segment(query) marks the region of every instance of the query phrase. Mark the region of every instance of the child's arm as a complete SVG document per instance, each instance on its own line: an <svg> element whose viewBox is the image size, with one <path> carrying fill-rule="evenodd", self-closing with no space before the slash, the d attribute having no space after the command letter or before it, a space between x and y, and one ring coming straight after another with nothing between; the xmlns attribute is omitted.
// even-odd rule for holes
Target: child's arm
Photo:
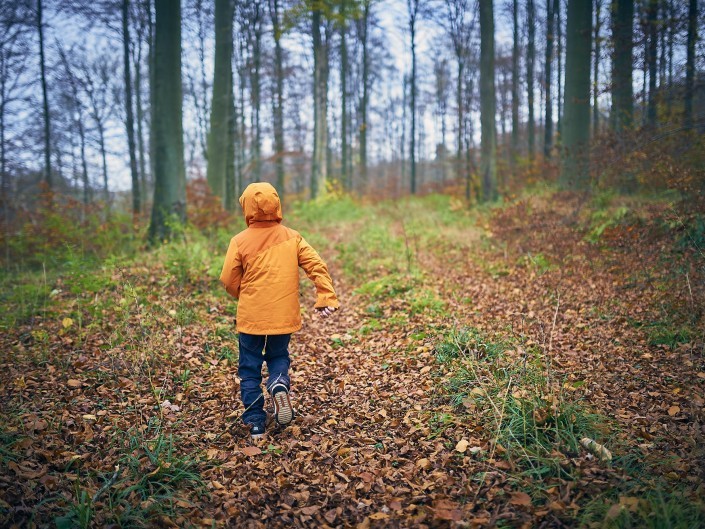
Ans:
<svg viewBox="0 0 705 529"><path fill-rule="evenodd" d="M237 246L234 237L230 242L223 267L220 277L220 281L225 287L227 292L236 299L239 298L240 288L243 271Z"/></svg>
<svg viewBox="0 0 705 529"><path fill-rule="evenodd" d="M331 279L326 265L317 252L301 237L298 247L298 262L300 267L303 268L308 277L315 285L317 292L317 299L315 305L315 309L323 309L330 308L331 312L339 307L339 302L336 296Z"/></svg>

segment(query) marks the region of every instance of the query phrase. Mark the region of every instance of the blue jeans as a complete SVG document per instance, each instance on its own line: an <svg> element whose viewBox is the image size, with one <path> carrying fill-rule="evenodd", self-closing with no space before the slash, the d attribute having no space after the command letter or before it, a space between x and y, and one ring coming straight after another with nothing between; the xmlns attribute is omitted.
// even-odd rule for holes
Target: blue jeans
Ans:
<svg viewBox="0 0 705 529"><path fill-rule="evenodd" d="M276 383L283 383L288 389L290 385L290 379L288 373L290 362L288 347L291 338L290 334L264 336L243 333L239 333L239 361L238 374L241 380L240 388L241 392L241 398L246 410L241 418L245 424L265 423L266 417L263 394L261 386L262 378L262 365L266 360L269 373L267 384L268 391Z"/></svg>

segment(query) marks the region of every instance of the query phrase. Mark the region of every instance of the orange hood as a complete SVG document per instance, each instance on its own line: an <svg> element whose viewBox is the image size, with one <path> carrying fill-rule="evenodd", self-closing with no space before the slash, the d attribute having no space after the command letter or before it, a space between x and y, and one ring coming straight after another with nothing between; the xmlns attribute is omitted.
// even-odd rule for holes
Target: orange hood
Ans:
<svg viewBox="0 0 705 529"><path fill-rule="evenodd" d="M240 205L241 205L247 226L249 226L254 222L273 221L278 223L282 221L282 213L281 202L276 190L270 183L263 182L249 184L243 192L239 200Z"/></svg>

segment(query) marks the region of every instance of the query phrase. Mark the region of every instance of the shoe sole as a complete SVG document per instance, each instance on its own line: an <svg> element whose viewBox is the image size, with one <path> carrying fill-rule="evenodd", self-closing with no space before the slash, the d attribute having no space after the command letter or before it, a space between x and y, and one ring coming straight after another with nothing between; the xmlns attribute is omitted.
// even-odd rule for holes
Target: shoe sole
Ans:
<svg viewBox="0 0 705 529"><path fill-rule="evenodd" d="M253 441L257 441L262 440L266 438L266 433L261 433L263 434L251 434L251 438Z"/></svg>
<svg viewBox="0 0 705 529"><path fill-rule="evenodd" d="M292 422L293 416L293 411L289 395L287 391L278 391L273 397L275 408L275 416L276 420L280 425L285 426Z"/></svg>

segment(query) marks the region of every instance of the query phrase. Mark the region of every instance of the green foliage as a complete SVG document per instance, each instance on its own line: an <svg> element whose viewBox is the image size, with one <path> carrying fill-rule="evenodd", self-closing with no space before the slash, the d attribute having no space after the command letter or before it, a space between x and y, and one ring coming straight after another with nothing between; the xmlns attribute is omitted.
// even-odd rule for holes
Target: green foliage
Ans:
<svg viewBox="0 0 705 529"><path fill-rule="evenodd" d="M609 228L619 225L629 214L629 209L623 206L613 209L598 209L593 212L591 216L589 230L585 238L589 243L598 244L604 232Z"/></svg>
<svg viewBox="0 0 705 529"><path fill-rule="evenodd" d="M445 363L457 358L472 357L478 359L487 359L492 360L496 359L509 348L509 344L502 340L491 340L484 333L478 329L473 327L462 327L458 329L454 329L447 333L443 340L436 345L434 349L438 362Z"/></svg>
<svg viewBox="0 0 705 529"><path fill-rule="evenodd" d="M555 267L543 253L532 254L531 252L519 258L519 264L529 267L534 270L535 270L538 275L542 275L551 270Z"/></svg>
<svg viewBox="0 0 705 529"><path fill-rule="evenodd" d="M551 384L539 351L524 348L521 343L506 339L490 340L475 327L450 331L435 347L437 361L446 365L451 371L445 382L446 393L456 409L467 409L491 431L496 442L506 456L518 463L525 474L536 478L555 477L572 478L571 469L565 466L565 456L556 458L556 454L575 455L579 450L579 440L583 437L596 437L601 435L601 426L606 421L578 401L569 399L555 383Z"/></svg>
<svg viewBox="0 0 705 529"><path fill-rule="evenodd" d="M292 206L290 215L295 223L301 223L313 230L319 229L324 226L332 224L339 224L353 222L360 219L365 213L363 209L355 202L351 196L334 193L327 193L314 200L308 201L301 201L295 202Z"/></svg>
<svg viewBox="0 0 705 529"><path fill-rule="evenodd" d="M74 259L78 256L82 259L98 260L112 254L134 254L140 237L135 235L129 216L115 211L109 218L104 218L103 213L97 205L87 206L71 199L54 197L44 195L34 209L23 210L14 222L12 231L0 233L0 241L7 250L10 258L6 265L7 269L15 272L30 269L58 269L67 261Z"/></svg>
<svg viewBox="0 0 705 529"><path fill-rule="evenodd" d="M705 526L705 504L700 500L695 499L683 489L667 490L659 486L644 493L638 493L634 495L619 495L615 494L600 498L587 505L584 511L581 522L586 526L594 526L606 529L690 529Z"/></svg>
<svg viewBox="0 0 705 529"><path fill-rule="evenodd" d="M17 461L22 456L16 451L14 446L20 439L19 435L15 432L8 431L4 426L0 425L0 465L5 465L11 461Z"/></svg>
<svg viewBox="0 0 705 529"><path fill-rule="evenodd" d="M676 242L677 248L682 249L691 248L700 253L700 255L705 257L705 215L701 214L697 214L684 221L679 221L679 225L683 228L677 237Z"/></svg>
<svg viewBox="0 0 705 529"><path fill-rule="evenodd" d="M35 274L23 274L14 278L5 276L0 279L0 305L4 306L0 317L0 329L8 330L28 321L44 312L49 304L52 288L43 281L43 279Z"/></svg>
<svg viewBox="0 0 705 529"><path fill-rule="evenodd" d="M205 494L205 484L197 469L198 462L187 455L180 455L176 449L176 439L162 431L159 423L153 421L145 428L133 428L126 432L117 432L114 437L122 454L114 471L102 475L103 484L93 496L88 492L89 488L81 488L77 481L75 500L64 507L64 513L54 519L57 527L89 527L97 525L99 515L101 524L112 524L118 527L142 527L155 525L164 517L174 517L185 510L183 505L188 504L187 497L191 494ZM100 512L96 509L100 499Z"/></svg>
<svg viewBox="0 0 705 529"><path fill-rule="evenodd" d="M179 285L201 285L205 282L219 277L223 261L231 235L223 230L219 230L209 237L205 234L193 228L187 227L183 229L183 237L178 238L164 244L155 250L154 257L162 263Z"/></svg>
<svg viewBox="0 0 705 529"><path fill-rule="evenodd" d="M419 278L405 274L397 273L381 277L381 278L372 280L365 283L355 290L355 293L365 295L376 301L380 301L398 297L412 290L417 283Z"/></svg>

